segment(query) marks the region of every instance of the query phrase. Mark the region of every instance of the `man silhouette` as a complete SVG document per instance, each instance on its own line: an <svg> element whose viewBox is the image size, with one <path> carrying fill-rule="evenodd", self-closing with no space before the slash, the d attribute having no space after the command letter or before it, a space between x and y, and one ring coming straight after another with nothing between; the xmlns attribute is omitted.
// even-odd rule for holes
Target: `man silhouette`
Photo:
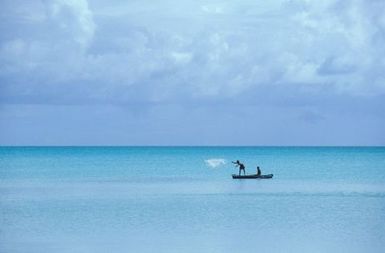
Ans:
<svg viewBox="0 0 385 253"><path fill-rule="evenodd" d="M243 170L245 176L245 168L244 164L243 164L238 160L235 162L231 162L237 165L235 166L238 167L239 165L239 175L241 175L241 171Z"/></svg>
<svg viewBox="0 0 385 253"><path fill-rule="evenodd" d="M261 175L261 171L258 165L257 168L257 176L260 176Z"/></svg>

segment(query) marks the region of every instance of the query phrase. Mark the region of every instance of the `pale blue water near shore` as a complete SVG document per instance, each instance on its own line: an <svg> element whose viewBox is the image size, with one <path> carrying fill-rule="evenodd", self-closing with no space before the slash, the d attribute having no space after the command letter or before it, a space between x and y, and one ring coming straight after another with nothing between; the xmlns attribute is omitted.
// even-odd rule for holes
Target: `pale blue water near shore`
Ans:
<svg viewBox="0 0 385 253"><path fill-rule="evenodd" d="M348 252L383 253L385 246L385 147L379 147L137 147L0 147L0 252L171 252ZM232 180L230 174L238 172L230 162L237 159L245 162L247 173L254 173L257 164L261 167L263 173L275 173L272 180Z"/></svg>

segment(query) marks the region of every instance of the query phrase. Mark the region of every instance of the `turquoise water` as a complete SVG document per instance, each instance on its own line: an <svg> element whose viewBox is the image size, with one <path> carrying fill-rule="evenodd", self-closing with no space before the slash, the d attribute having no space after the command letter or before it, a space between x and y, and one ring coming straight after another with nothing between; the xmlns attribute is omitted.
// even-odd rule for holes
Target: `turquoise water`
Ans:
<svg viewBox="0 0 385 253"><path fill-rule="evenodd" d="M274 252L382 252L385 247L385 147L0 147L0 252ZM239 171L230 162L237 159L245 163L247 173L255 173L256 165L260 166L264 174L274 173L274 178L270 180L233 180L230 175Z"/></svg>

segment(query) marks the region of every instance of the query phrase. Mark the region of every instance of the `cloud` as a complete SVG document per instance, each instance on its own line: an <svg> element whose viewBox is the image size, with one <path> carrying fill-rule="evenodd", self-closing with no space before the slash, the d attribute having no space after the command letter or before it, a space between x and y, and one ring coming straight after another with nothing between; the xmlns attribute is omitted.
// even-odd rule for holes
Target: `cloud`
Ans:
<svg viewBox="0 0 385 253"><path fill-rule="evenodd" d="M1 14L3 34L0 38L0 57L1 103L54 103L75 103L82 102L124 103L139 101L146 103L160 103L169 101L211 99L231 99L244 98L246 94L260 94L263 99L270 92L284 93L294 89L306 91L327 89L331 94L343 94L351 96L374 96L385 93L385 56L385 21L383 16L385 3L381 1L348 1L332 0L317 2L301 0L258 3L249 0L233 3L217 1L206 4L194 1L131 2L76 1L56 0L33 4L24 1L16 2L6 1L4 10Z"/></svg>
<svg viewBox="0 0 385 253"><path fill-rule="evenodd" d="M318 69L318 73L321 75L342 75L351 73L355 72L358 67L352 58L345 58L339 57L341 58L330 57L332 58L325 59L325 61L320 65Z"/></svg>
<svg viewBox="0 0 385 253"><path fill-rule="evenodd" d="M44 2L47 10L47 18L46 22L51 23L53 29L58 30L62 33L63 36L62 39L72 39L76 42L83 46L87 46L92 39L96 28L96 24L95 24L93 19L93 15L88 6L87 0L46 0L42 2Z"/></svg>

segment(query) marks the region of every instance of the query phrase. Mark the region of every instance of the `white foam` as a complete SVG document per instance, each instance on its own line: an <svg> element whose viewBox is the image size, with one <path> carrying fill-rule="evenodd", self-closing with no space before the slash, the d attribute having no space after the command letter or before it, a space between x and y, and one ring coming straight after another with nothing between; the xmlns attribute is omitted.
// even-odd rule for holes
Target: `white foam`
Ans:
<svg viewBox="0 0 385 253"><path fill-rule="evenodd" d="M213 159L209 159L205 160L205 162L208 166L212 168L216 168L226 164L226 160L225 159L217 158L211 158Z"/></svg>

